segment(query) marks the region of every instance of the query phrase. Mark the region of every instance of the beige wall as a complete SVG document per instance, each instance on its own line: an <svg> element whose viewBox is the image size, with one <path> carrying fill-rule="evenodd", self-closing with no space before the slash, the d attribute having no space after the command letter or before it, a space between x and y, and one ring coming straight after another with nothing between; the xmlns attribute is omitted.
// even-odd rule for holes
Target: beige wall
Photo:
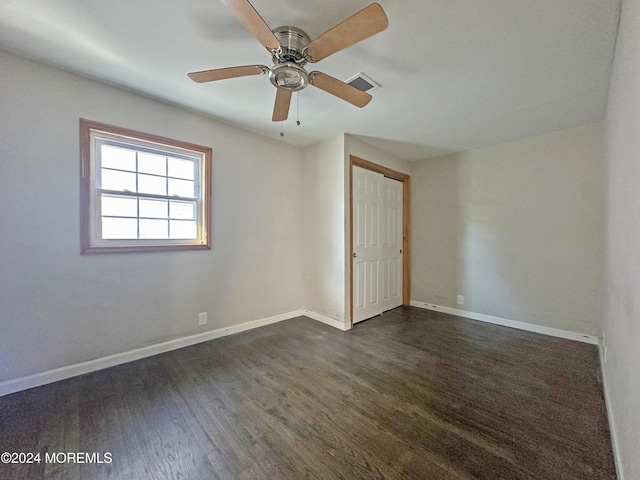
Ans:
<svg viewBox="0 0 640 480"><path fill-rule="evenodd" d="M640 246L640 29L640 0L624 0L605 120L606 158L606 177L605 242L602 321L606 350L605 377L612 432L618 455L621 480L640 480Z"/></svg>
<svg viewBox="0 0 640 480"><path fill-rule="evenodd" d="M345 134L345 146L346 166L348 167L349 156L352 155L406 174L411 174L411 162L401 159L387 152L381 150L349 134Z"/></svg>
<svg viewBox="0 0 640 480"><path fill-rule="evenodd" d="M303 303L301 256L301 220L302 170L300 149L220 123L209 118L77 76L0 52L0 291L0 381L23 376L205 331L299 309ZM81 117L213 147L213 250L134 254L79 255L79 158L78 121ZM197 313L208 311L209 325L197 327Z"/></svg>
<svg viewBox="0 0 640 480"><path fill-rule="evenodd" d="M303 186L302 191L303 231L304 308L345 323L345 299L344 262L345 255L344 238L344 210L345 206L344 187L344 136L340 134L304 149L303 154Z"/></svg>
<svg viewBox="0 0 640 480"><path fill-rule="evenodd" d="M507 319L592 335L599 334L599 300L601 267L603 147L601 125L595 124L418 162L412 168L412 299ZM457 294L464 295L464 305L456 305Z"/></svg>

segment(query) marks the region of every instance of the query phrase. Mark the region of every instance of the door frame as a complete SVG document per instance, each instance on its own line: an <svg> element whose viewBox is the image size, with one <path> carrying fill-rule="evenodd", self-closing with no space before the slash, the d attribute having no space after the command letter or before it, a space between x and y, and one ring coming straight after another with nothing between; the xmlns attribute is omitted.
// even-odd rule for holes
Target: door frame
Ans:
<svg viewBox="0 0 640 480"><path fill-rule="evenodd" d="M410 175L399 172L389 168L374 163L356 156L350 154L349 169L349 249L348 255L349 273L349 318L351 327L353 327L353 255L354 251L353 246L353 167L355 166L370 170L399 181L403 183L403 240L402 244L403 262L402 297L403 305L409 305L411 296L410 291L410 197Z"/></svg>

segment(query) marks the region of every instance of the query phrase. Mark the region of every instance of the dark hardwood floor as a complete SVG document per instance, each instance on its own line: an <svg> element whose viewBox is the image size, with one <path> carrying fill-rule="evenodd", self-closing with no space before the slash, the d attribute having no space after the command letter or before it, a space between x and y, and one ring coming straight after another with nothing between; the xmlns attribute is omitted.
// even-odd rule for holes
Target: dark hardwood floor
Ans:
<svg viewBox="0 0 640 480"><path fill-rule="evenodd" d="M299 318L0 398L0 452L41 452L42 462L27 465L0 464L1 479L333 479L490 479L583 480L616 478L595 346L534 334L418 309L403 307L357 325L351 332L342 332L307 318ZM111 453L112 463L45 463L45 454L57 452Z"/></svg>

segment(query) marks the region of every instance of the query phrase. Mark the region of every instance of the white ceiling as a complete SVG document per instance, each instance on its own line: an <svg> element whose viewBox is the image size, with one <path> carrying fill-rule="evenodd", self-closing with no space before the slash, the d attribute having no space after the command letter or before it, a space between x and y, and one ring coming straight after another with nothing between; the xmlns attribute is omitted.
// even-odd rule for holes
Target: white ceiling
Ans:
<svg viewBox="0 0 640 480"><path fill-rule="evenodd" d="M344 81L361 70L382 85L369 105L361 110L311 86L299 93L301 126L296 126L296 101L294 97L282 140L302 147L340 132L348 132L400 157L413 160L474 147L485 146L600 120L604 114L621 0L379 0L389 19L389 29L311 66L311 70L320 70ZM210 114L227 122L279 139L280 124L271 122L275 89L264 75L197 84L187 78L187 72L247 64L271 64L270 55L218 0L0 0L0 48ZM370 3L366 0L251 0L271 29L286 24L304 29L312 39Z"/></svg>

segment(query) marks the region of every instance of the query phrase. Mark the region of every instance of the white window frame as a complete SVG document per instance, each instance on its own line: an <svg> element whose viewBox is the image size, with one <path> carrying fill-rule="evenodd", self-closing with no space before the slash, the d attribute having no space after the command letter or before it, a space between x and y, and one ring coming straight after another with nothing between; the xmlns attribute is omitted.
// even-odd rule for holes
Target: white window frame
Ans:
<svg viewBox="0 0 640 480"><path fill-rule="evenodd" d="M161 137L101 123L80 119L81 171L81 253L134 252L164 250L198 250L211 248L211 164L212 152L211 148ZM195 166L195 198L187 198L164 195L155 195L126 191L102 190L100 182L101 162L99 146L104 144L117 146L140 152L156 154L193 161ZM122 197L162 199L195 202L197 210L197 237L193 239L102 239L102 223L101 200L103 194L111 194Z"/></svg>

